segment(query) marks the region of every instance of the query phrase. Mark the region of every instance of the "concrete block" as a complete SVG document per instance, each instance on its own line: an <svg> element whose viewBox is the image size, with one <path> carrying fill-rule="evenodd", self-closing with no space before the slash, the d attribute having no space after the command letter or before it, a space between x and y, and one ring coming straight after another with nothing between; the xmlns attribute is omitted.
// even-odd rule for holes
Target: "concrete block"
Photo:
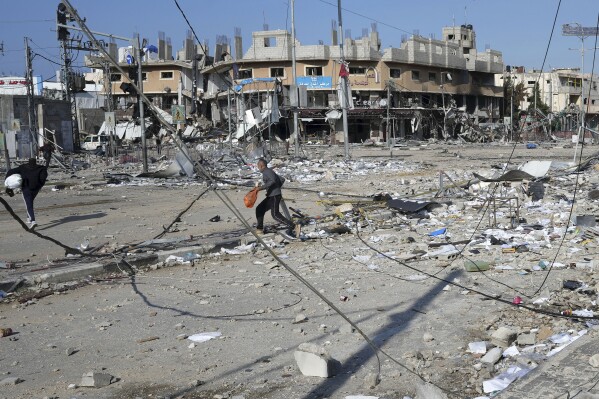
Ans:
<svg viewBox="0 0 599 399"><path fill-rule="evenodd" d="M499 361L501 359L502 355L502 349L498 347L495 347L487 352L484 356L480 359L481 363L486 364L493 365Z"/></svg>
<svg viewBox="0 0 599 399"><path fill-rule="evenodd" d="M536 334L534 333L530 333L526 334L520 334L517 339L517 343L522 346L529 345L535 345L536 343Z"/></svg>
<svg viewBox="0 0 599 399"><path fill-rule="evenodd" d="M299 368L303 375L308 376L313 376L327 378L335 375L340 370L340 363L329 355L325 349L317 345L308 343L304 343L299 346L297 351L294 352L294 357Z"/></svg>
<svg viewBox="0 0 599 399"><path fill-rule="evenodd" d="M501 326L491 336L491 341L494 345L506 348L512 344L516 340L517 336L516 332L506 327Z"/></svg>
<svg viewBox="0 0 599 399"><path fill-rule="evenodd" d="M116 381L115 377L107 373L88 372L82 376L81 384L78 384L82 387L92 387L99 388L107 386Z"/></svg>

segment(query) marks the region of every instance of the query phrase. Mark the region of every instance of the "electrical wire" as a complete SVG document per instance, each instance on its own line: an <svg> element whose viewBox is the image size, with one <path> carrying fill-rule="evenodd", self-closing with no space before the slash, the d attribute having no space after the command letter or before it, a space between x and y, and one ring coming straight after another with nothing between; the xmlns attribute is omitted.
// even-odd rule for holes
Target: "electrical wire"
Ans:
<svg viewBox="0 0 599 399"><path fill-rule="evenodd" d="M563 314L544 310L531 307L531 306L521 304L515 304L511 301L492 295L483 292L477 289L466 286L456 282L447 280L438 276L413 267L402 261L394 258L374 247L363 239L360 234L357 225L356 228L356 234L359 240L365 245L385 258L392 260L405 267L423 274L427 276L459 288L473 292L482 296L488 299L503 303L511 306L528 310L532 312L555 317L559 317L568 319L599 320L599 316L580 316Z"/></svg>
<svg viewBox="0 0 599 399"><path fill-rule="evenodd" d="M342 10L369 20L398 31L403 32L408 34L412 34L413 33L403 29L395 26L367 16L351 10L341 7ZM331 3L325 0L317 0L325 4L331 5L332 6L336 8L339 5Z"/></svg>
<svg viewBox="0 0 599 399"><path fill-rule="evenodd" d="M52 63L53 64L60 66L62 66L62 64L53 60L50 59L46 57L45 56L38 53L36 53L32 51L32 53L34 56L32 59L36 56L38 56L47 61Z"/></svg>
<svg viewBox="0 0 599 399"><path fill-rule="evenodd" d="M560 252L568 232L568 228L571 222L576 201L576 197L579 186L579 172L581 168L583 156L583 151L585 144L584 138L586 134L584 117L580 122L581 136L582 140L579 159L576 176L571 207L568 216L566 228L563 235L554 257L546 274L544 279L539 287L533 295L536 295L544 286L552 270L556 260ZM591 73L591 79L589 85L589 90L587 98L587 107L590 102L590 97L593 80L597 50L597 46L599 25L599 13L598 15L595 33L595 40ZM583 75L581 79L585 79Z"/></svg>

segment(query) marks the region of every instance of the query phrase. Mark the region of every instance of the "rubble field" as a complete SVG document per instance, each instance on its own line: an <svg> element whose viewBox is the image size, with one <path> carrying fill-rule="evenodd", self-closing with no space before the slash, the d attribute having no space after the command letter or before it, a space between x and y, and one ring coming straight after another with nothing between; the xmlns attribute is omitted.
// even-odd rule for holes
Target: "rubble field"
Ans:
<svg viewBox="0 0 599 399"><path fill-rule="evenodd" d="M0 213L0 281L4 281L0 302L0 329L12 329L0 339L0 398L353 398L499 398L517 378L523 378L576 341L596 338L597 279L593 269L599 243L596 221L599 179L595 146L585 147L581 162L572 163L575 149L566 144L460 144L410 143L398 148L352 147L352 158L346 162L339 147L306 147L303 159L276 155L269 165L287 179L282 192L288 206L302 226L301 239L291 240L273 232L255 238L221 201L204 179L180 176L142 177L139 162L108 162L91 156L72 159L70 168L51 167L48 182L36 200L37 231L81 252L66 255L64 249L23 229L7 212ZM260 177L251 156L240 158L226 151L201 158L218 182L212 188L231 199L250 225L255 222L254 210L243 207L243 197ZM20 217L25 213L21 197L3 197ZM599 367L599 355L589 352L587 368ZM300 282L285 266L292 268L325 299ZM151 172L168 169L168 159L154 163ZM384 352L375 353L359 330ZM275 259L264 245L274 252L284 265ZM351 326L336 309L356 324ZM555 396L569 394L569 386Z"/></svg>

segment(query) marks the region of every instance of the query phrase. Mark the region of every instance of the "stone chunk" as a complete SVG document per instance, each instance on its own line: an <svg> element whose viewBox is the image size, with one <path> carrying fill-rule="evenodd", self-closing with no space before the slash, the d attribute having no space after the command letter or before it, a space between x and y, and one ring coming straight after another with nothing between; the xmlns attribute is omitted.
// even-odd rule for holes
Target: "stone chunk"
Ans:
<svg viewBox="0 0 599 399"><path fill-rule="evenodd" d="M114 382L116 382L116 378L108 373L88 372L82 376L81 384L78 384L82 387L92 387L99 388L107 386Z"/></svg>
<svg viewBox="0 0 599 399"><path fill-rule="evenodd" d="M70 347L65 350L65 352L66 356L70 356L76 353L78 351L75 349Z"/></svg>
<svg viewBox="0 0 599 399"><path fill-rule="evenodd" d="M430 333L429 332L425 332L423 335L423 341L426 342L430 342L434 340L434 336Z"/></svg>
<svg viewBox="0 0 599 399"><path fill-rule="evenodd" d="M24 380L21 379L17 377L9 377L0 381L0 385L16 385L24 381Z"/></svg>
<svg viewBox="0 0 599 399"><path fill-rule="evenodd" d="M294 357L299 368L303 375L308 376L313 376L327 378L336 374L339 370L341 365L340 362L332 358L324 348L314 344L308 343L302 343L294 353Z"/></svg>
<svg viewBox="0 0 599 399"><path fill-rule="evenodd" d="M594 354L596 355L591 356L589 360L589 363L592 367L597 368L599 367L599 354Z"/></svg>
<svg viewBox="0 0 599 399"><path fill-rule="evenodd" d="M517 333L510 329L502 326L497 329L491 336L491 341L494 345L506 348L510 346L517 338Z"/></svg>
<svg viewBox="0 0 599 399"><path fill-rule="evenodd" d="M522 346L527 345L535 345L536 343L536 334L534 333L530 333L526 334L520 334L517 339L517 343Z"/></svg>
<svg viewBox="0 0 599 399"><path fill-rule="evenodd" d="M448 399L447 395L437 387L429 383L418 383L416 387L416 399Z"/></svg>
<svg viewBox="0 0 599 399"><path fill-rule="evenodd" d="M548 338L553 335L553 331L550 327L546 326L544 326L540 328L537 334L537 339L538 339L542 341Z"/></svg>
<svg viewBox="0 0 599 399"><path fill-rule="evenodd" d="M484 356L480 359L481 363L492 365L496 363L501 359L502 355L502 349L498 347L495 347L487 352Z"/></svg>

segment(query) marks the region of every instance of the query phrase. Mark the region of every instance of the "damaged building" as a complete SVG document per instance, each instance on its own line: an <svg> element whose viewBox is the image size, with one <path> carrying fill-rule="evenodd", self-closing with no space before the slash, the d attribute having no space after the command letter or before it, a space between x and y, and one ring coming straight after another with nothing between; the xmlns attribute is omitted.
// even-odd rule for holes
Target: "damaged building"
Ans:
<svg viewBox="0 0 599 399"><path fill-rule="evenodd" d="M361 38L344 40L344 56L349 65L349 80L351 87L351 104L348 113L350 142L387 141L387 136L405 139L449 138L456 137L470 124L499 122L503 93L502 87L495 84L494 76L503 70L502 54L494 50L476 51L475 31L471 25L443 28L443 41L420 36L404 37L400 48L381 48L381 40L374 23L369 33L366 29ZM284 138L291 132L293 94L289 94L292 88L292 35L285 30L253 32L251 45L242 58L218 63L221 71L228 65L235 82L234 93L246 107L242 110L258 108L262 111L268 109L273 93L279 93L278 101L281 119L276 129ZM329 112L340 109L338 90L341 57L336 28L333 23L331 44L302 45L297 39L295 44L300 126L301 134L308 140L330 137L330 142L339 142L343 140L340 112ZM218 99L219 109L226 110L228 101L226 92L205 92L207 100ZM251 126L254 113L237 113L247 116L236 121ZM466 114L466 118L455 118L458 113ZM218 115L218 122L227 115Z"/></svg>
<svg viewBox="0 0 599 399"><path fill-rule="evenodd" d="M197 46L189 33L182 49L173 57L172 48L161 33L157 46L149 46L142 61L142 77L145 94L161 109L170 112L173 104L184 105L189 126L196 132L187 134L202 134L215 127L236 133L237 139L257 137L285 140L293 130L293 100L299 104L300 132L304 140L331 143L344 142L338 90L341 56L336 26L333 21L331 44L302 45L296 38L295 46L298 95L294 94L291 69L293 44L291 34L285 30L253 31L251 45L244 54L240 30L236 31L232 49L227 37L219 37L211 57L207 44ZM348 65L351 99L348 113L350 142L387 142L388 138L403 139L454 138L467 136L472 129L482 125L494 125L501 121L503 88L495 83L495 74L503 72L502 52L488 49L480 53L476 48L476 35L472 24L443 28L443 40L415 35L409 38L404 35L400 48L383 48L377 28L374 23L370 30L365 29L360 38L344 38L344 57ZM127 78L111 66L110 73L111 91L121 117L134 114L136 98L127 88L128 79L136 76L133 70ZM131 70L132 47L111 50L124 70ZM100 67L102 59L90 57L87 65Z"/></svg>

